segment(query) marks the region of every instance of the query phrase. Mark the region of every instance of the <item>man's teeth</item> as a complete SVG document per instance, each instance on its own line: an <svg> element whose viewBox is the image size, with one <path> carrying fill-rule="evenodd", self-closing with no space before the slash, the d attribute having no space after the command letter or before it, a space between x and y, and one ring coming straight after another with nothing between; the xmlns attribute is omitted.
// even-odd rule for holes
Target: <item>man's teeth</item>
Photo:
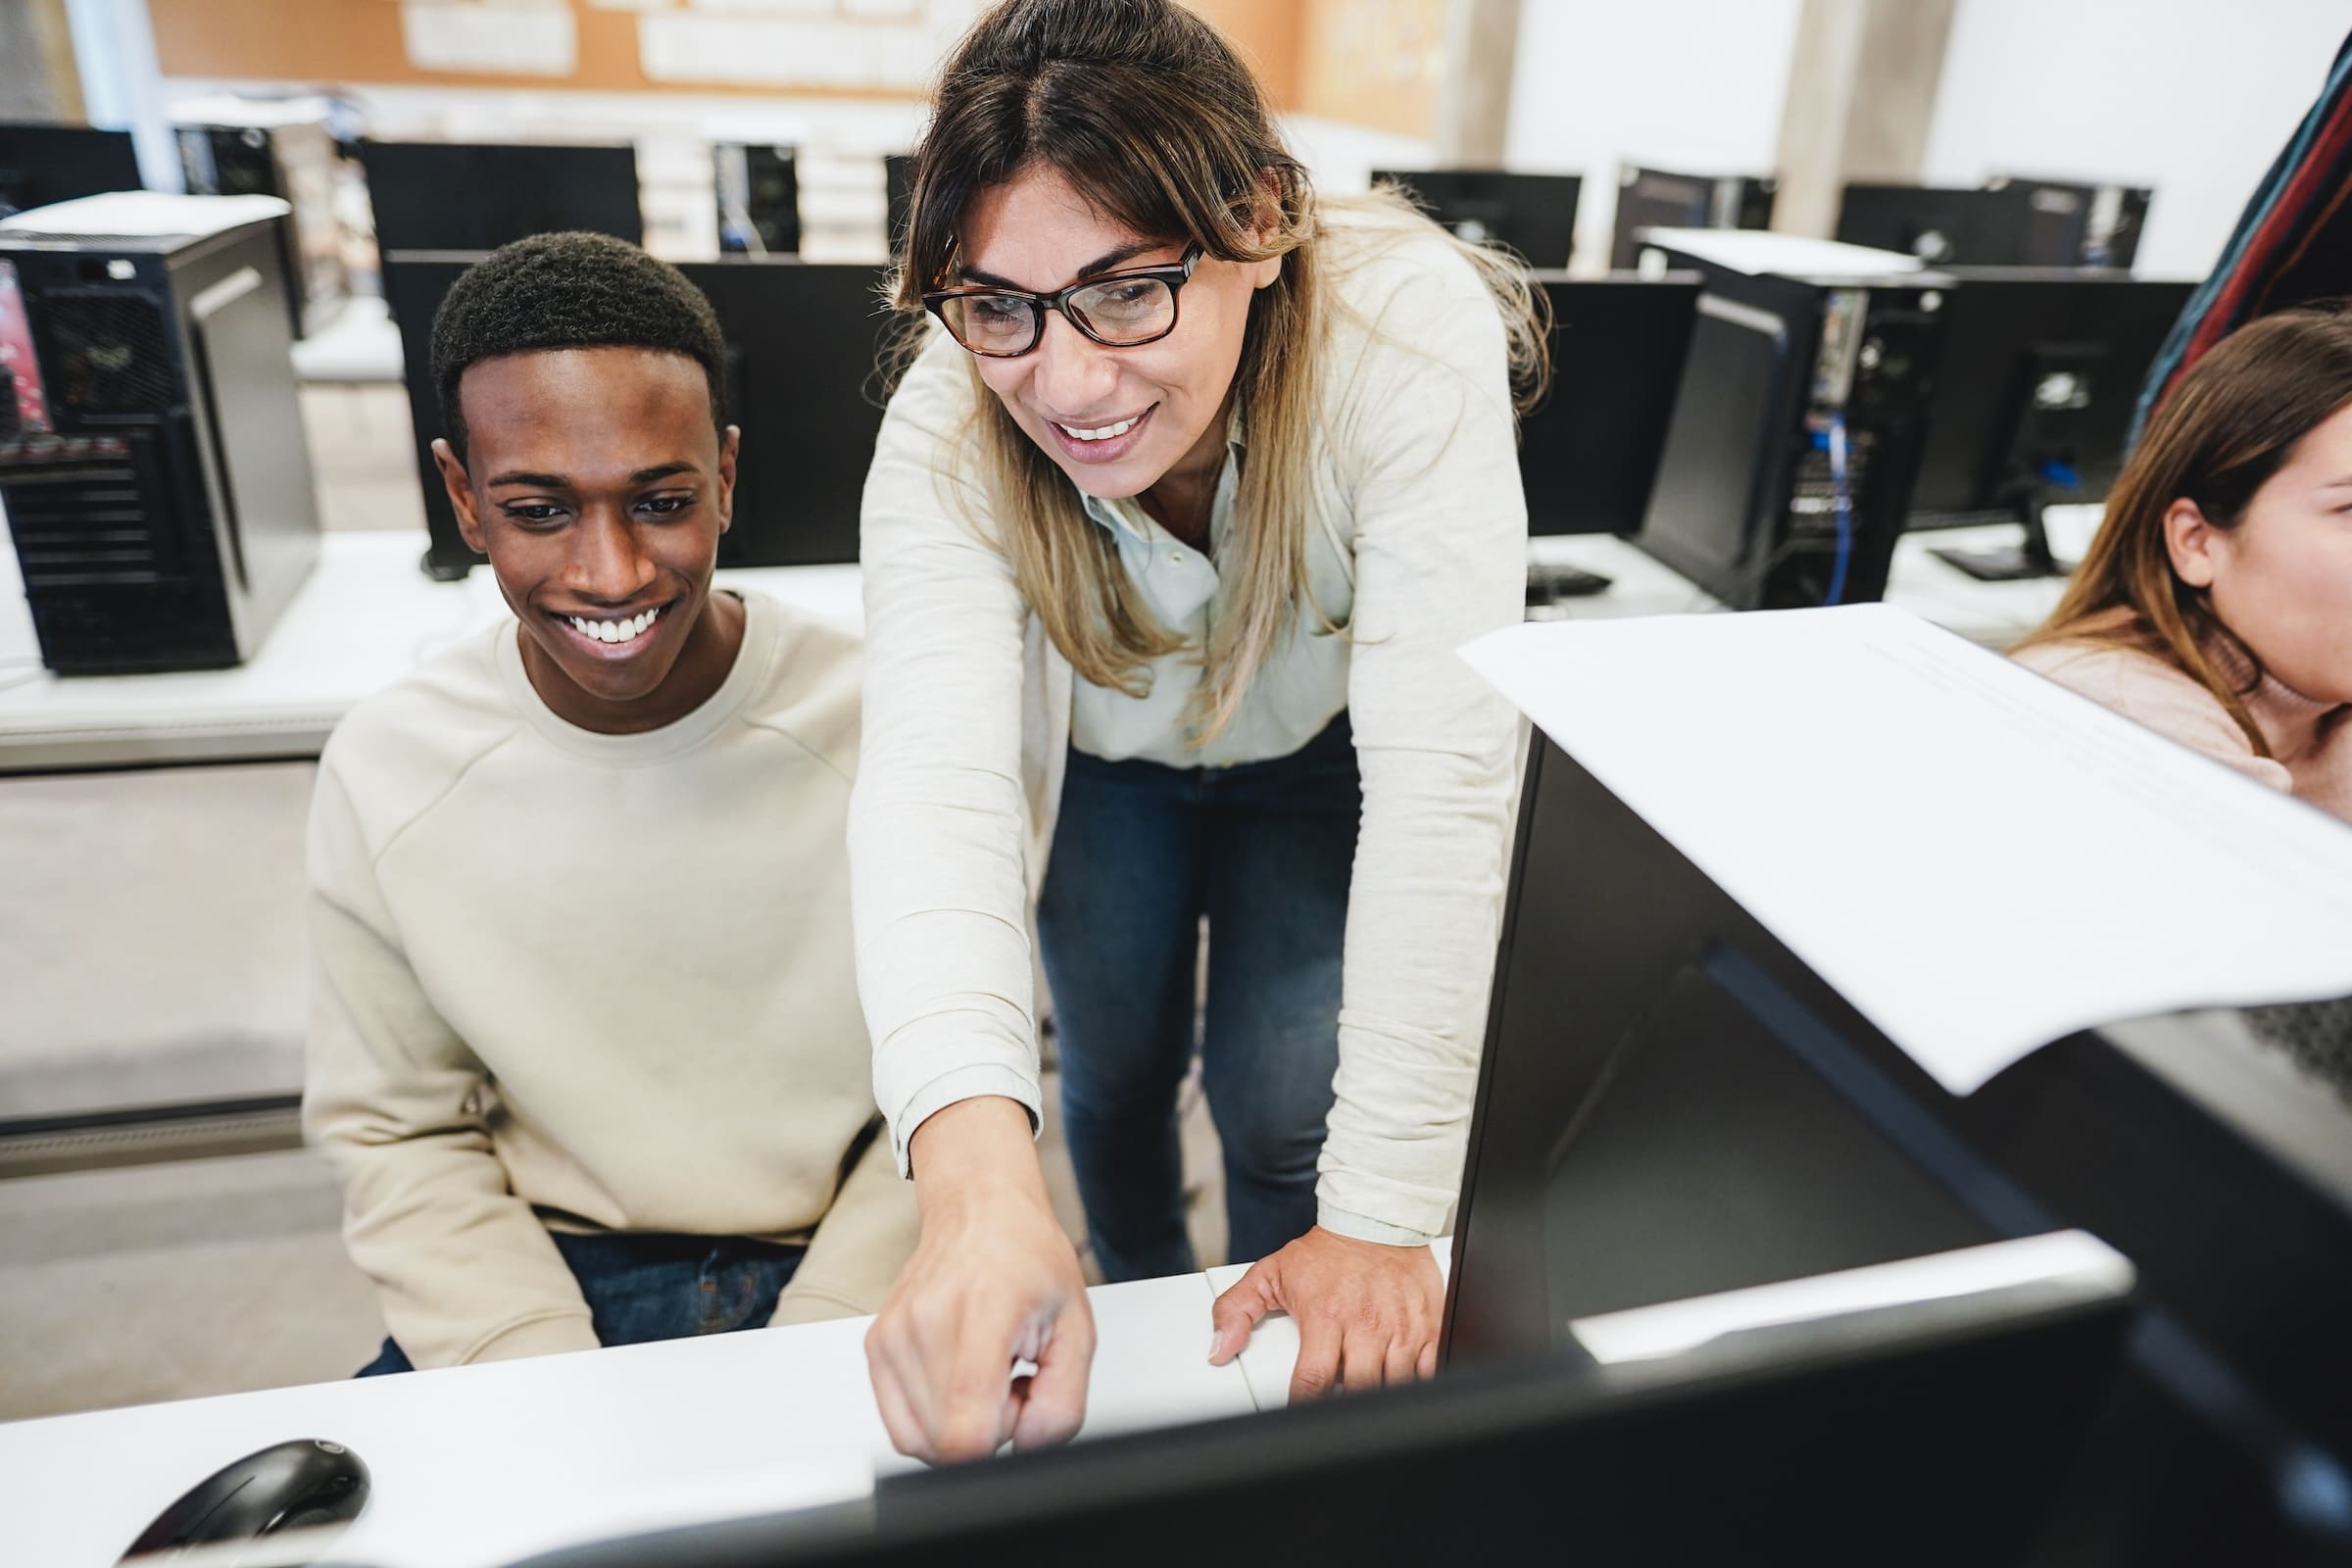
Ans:
<svg viewBox="0 0 2352 1568"><path fill-rule="evenodd" d="M1104 440L1121 435L1132 429L1143 416L1139 415L1113 424L1090 429L1079 428L1064 424L1056 426L1073 439L1089 442Z"/></svg>
<svg viewBox="0 0 2352 1568"><path fill-rule="evenodd" d="M623 620L592 620L577 616L565 616L574 629L590 639L608 643L618 643L632 640L649 629L662 612L658 608Z"/></svg>

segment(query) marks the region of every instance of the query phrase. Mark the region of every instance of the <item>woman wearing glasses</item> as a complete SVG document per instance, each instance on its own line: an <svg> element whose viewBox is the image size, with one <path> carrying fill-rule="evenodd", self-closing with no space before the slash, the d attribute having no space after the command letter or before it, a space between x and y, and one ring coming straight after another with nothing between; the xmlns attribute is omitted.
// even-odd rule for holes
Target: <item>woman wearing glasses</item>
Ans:
<svg viewBox="0 0 2352 1568"><path fill-rule="evenodd" d="M1443 1297L1426 1243L1446 1225L1459 1175L1499 910L1516 723L1454 651L1521 614L1525 523L1514 450L1513 373L1534 379L1543 342L1519 274L1392 201L1317 202L1247 69L1210 27L1169 0L1011 0L981 19L948 64L921 149L897 304L942 322L895 389L863 503L867 710L851 834L861 990L876 1046L876 1089L919 1191L923 1243L867 1342L876 1392L894 1441L908 1453L952 1458L1068 1436L1080 1419L1094 1337L1075 1257L1048 1206L1031 1141L1040 1107L1027 930L1031 897L1058 1032L1065 1126L1098 1262L1112 1281L1190 1272L1175 1103L1196 1049L1224 1155L1231 1256L1262 1260L1217 1306L1212 1359L1229 1360L1265 1310L1289 1310L1302 1333L1295 1394L1407 1379L1431 1368ZM1196 1014L1201 926L1209 944L1204 1006Z"/></svg>

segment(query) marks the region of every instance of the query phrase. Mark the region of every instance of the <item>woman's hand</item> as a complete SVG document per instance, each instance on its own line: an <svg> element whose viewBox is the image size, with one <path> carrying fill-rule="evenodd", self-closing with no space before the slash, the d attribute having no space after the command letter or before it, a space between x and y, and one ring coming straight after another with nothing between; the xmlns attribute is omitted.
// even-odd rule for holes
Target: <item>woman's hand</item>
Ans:
<svg viewBox="0 0 2352 1568"><path fill-rule="evenodd" d="M1292 1401L1317 1397L1340 1386L1351 1392L1429 1377L1434 1373L1444 1296L1443 1279L1427 1247L1397 1247L1351 1240L1318 1227L1255 1265L1214 1303L1211 1364L1224 1365L1247 1345L1252 1326L1270 1310L1287 1310L1298 1323L1301 1347L1289 1389Z"/></svg>
<svg viewBox="0 0 2352 1568"><path fill-rule="evenodd" d="M1007 1441L1022 1448L1068 1441L1082 1423L1096 1332L1075 1252L1048 1203L1025 1111L1008 1099L985 1099L953 1104L927 1119L913 1137L912 1155L921 1212L921 1240L865 1339L870 1376L884 1423L899 1451L935 1464L987 1457ZM1011 1370L1018 1359L1035 1363L1036 1374L1015 1380Z"/></svg>

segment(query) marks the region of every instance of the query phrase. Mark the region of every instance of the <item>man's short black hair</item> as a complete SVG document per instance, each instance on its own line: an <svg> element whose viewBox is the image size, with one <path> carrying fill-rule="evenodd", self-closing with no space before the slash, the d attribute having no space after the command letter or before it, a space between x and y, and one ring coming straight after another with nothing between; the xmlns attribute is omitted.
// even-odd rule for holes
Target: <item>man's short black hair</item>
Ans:
<svg viewBox="0 0 2352 1568"><path fill-rule="evenodd" d="M477 362L513 353L591 347L637 347L682 354L698 362L706 374L714 424L724 437L724 341L710 302L677 269L617 238L593 232L557 232L531 236L503 246L462 273L450 288L433 318L430 357L444 431L461 464L466 459L467 433L458 389L464 372Z"/></svg>

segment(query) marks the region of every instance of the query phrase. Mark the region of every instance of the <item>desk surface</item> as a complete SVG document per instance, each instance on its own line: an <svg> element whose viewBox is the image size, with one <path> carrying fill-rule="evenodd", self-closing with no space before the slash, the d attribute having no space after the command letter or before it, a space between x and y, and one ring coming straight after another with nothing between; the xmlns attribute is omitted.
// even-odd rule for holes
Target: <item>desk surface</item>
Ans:
<svg viewBox="0 0 2352 1568"><path fill-rule="evenodd" d="M374 382L400 384L406 380L402 342L384 300L370 296L348 298L330 319L310 336L292 345L291 356L297 377L304 382Z"/></svg>
<svg viewBox="0 0 2352 1568"><path fill-rule="evenodd" d="M55 1568L104 1568L161 1509L208 1475L244 1454L293 1438L319 1437L351 1446L371 1469L371 1499L336 1553L385 1568L501 1563L570 1543L696 1520L770 1511L864 1494L877 1475L916 1468L891 1448L866 1378L863 1318L381 1378L355 1380L0 1424L0 1561ZM1281 1408L1298 1349L1297 1331L1279 1314L1263 1322L1240 1359L1219 1369L1206 1363L1213 1298L1247 1271L1238 1266L1089 1291L1100 1336L1082 1439ZM1442 1272L1450 1264L1449 1238L1431 1244Z"/></svg>
<svg viewBox="0 0 2352 1568"><path fill-rule="evenodd" d="M892 1450L870 1393L861 1342L867 1318L372 1379L348 1381L0 1425L0 1560L55 1568L111 1565L145 1523L196 1482L243 1454L294 1438L320 1437L349 1446L371 1469L371 1499L336 1554L386 1568L501 1563L564 1544L693 1519L754 1513L865 1494L876 1474L914 1467ZM1256 1407L1241 1367L1206 1364L1212 1296L1202 1274L1093 1290L1100 1341L1084 1437L1250 1413Z"/></svg>
<svg viewBox="0 0 2352 1568"><path fill-rule="evenodd" d="M418 569L422 538L405 531L326 533L318 566L253 662L235 669L164 675L56 677L43 670L12 552L0 549L0 772L316 756L343 712L449 643L507 614L490 573L478 569L457 584L433 582ZM1996 647L2017 640L2046 615L2064 585L2058 581L1980 584L1927 553L1936 546L2014 541L2014 529L1993 528L1906 537L1898 548L1888 599L1961 634ZM1531 540L1532 562L1582 566L1614 579L1606 593L1565 602L1546 613L1572 618L1696 612L1721 608L1714 599L1655 560L1612 536L1568 536ZM853 625L861 620L858 567L845 565L721 571L720 584L752 588Z"/></svg>

